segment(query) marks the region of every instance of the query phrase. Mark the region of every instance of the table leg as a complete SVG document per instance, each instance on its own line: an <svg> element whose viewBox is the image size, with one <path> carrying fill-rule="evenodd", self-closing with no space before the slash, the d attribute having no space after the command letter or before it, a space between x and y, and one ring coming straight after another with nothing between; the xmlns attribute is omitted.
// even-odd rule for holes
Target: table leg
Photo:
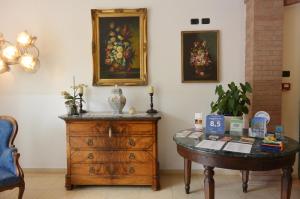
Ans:
<svg viewBox="0 0 300 199"><path fill-rule="evenodd" d="M292 174L293 170L292 167L282 168L283 171L281 183L281 199L290 199L291 194L292 182Z"/></svg>
<svg viewBox="0 0 300 199"><path fill-rule="evenodd" d="M242 183L243 192L246 193L247 193L248 184L249 176L249 171L247 170L243 170L241 171L242 173L242 181L243 185Z"/></svg>
<svg viewBox="0 0 300 199"><path fill-rule="evenodd" d="M189 160L185 158L184 161L184 176L185 186L185 190L186 194L189 194L190 189L191 175L191 160Z"/></svg>
<svg viewBox="0 0 300 199"><path fill-rule="evenodd" d="M214 172L213 169L215 168L208 166L204 166L205 169L204 172L205 177L204 182L205 195L205 199L214 199L214 187L215 185L213 177L214 176Z"/></svg>

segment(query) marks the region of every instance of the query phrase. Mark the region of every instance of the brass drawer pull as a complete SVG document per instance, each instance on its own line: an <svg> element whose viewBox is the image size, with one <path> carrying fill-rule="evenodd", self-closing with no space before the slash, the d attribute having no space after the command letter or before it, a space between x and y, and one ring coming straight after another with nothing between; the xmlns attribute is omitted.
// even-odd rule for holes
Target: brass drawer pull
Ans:
<svg viewBox="0 0 300 199"><path fill-rule="evenodd" d="M88 159L94 159L94 157L93 153L89 153L88 155Z"/></svg>
<svg viewBox="0 0 300 199"><path fill-rule="evenodd" d="M134 153L130 153L129 155L129 159L134 160L135 158L135 154Z"/></svg>
<svg viewBox="0 0 300 199"><path fill-rule="evenodd" d="M136 144L134 140L135 139L129 138L128 143L130 146L134 147Z"/></svg>
<svg viewBox="0 0 300 199"><path fill-rule="evenodd" d="M89 170L90 175L91 174L95 174L95 168L94 167L90 167Z"/></svg>
<svg viewBox="0 0 300 199"><path fill-rule="evenodd" d="M129 167L129 170L128 170L130 174L136 173L135 172L135 171L134 167Z"/></svg>
<svg viewBox="0 0 300 199"><path fill-rule="evenodd" d="M109 138L113 137L112 136L112 129L113 128L109 127Z"/></svg>
<svg viewBox="0 0 300 199"><path fill-rule="evenodd" d="M103 126L99 123L97 123L95 127L96 131L99 133L103 131Z"/></svg>
<svg viewBox="0 0 300 199"><path fill-rule="evenodd" d="M93 139L88 139L87 144L89 146L93 146L94 142L93 143Z"/></svg>
<svg viewBox="0 0 300 199"><path fill-rule="evenodd" d="M124 133L126 132L126 127L120 127L120 131L119 132L123 134Z"/></svg>

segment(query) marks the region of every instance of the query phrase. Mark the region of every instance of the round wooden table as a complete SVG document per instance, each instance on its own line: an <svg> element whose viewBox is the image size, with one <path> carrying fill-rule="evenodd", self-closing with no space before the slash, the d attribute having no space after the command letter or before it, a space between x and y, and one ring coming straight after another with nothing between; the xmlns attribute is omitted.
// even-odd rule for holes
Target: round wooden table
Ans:
<svg viewBox="0 0 300 199"><path fill-rule="evenodd" d="M207 138L208 135L204 134L198 139L186 137L176 137L176 134L173 139L177 145L177 151L184 159L184 169L185 189L187 194L189 193L191 174L191 161L193 161L201 164L205 167L204 174L204 181L205 199L214 199L214 167L227 169L238 170L242 171L242 186L245 193L247 192L249 171L265 171L277 169L282 169L281 194L281 199L289 199L291 194L292 182L292 167L295 161L296 154L300 149L300 145L293 139L285 137L284 141L285 145L284 151L276 153L268 152L264 152L260 150L261 139L256 139L249 154L240 153L221 150L214 150L199 148L195 147L199 142Z"/></svg>

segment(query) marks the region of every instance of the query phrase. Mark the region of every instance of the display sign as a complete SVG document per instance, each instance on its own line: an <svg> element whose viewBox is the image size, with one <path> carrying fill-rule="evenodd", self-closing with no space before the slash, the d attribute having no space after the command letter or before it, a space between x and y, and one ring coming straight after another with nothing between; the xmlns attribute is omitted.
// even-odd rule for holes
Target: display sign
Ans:
<svg viewBox="0 0 300 199"><path fill-rule="evenodd" d="M206 128L205 132L209 134L224 134L225 130L224 120L224 116L222 115L208 115L206 118Z"/></svg>
<svg viewBox="0 0 300 199"><path fill-rule="evenodd" d="M266 126L267 122L266 118L262 117L254 117L251 121L251 128L249 130L249 137L255 137L264 138L267 132L267 128Z"/></svg>
<svg viewBox="0 0 300 199"><path fill-rule="evenodd" d="M243 121L242 119L238 119L234 118L235 119L231 119L230 124L230 135L237 136L242 136L243 134Z"/></svg>

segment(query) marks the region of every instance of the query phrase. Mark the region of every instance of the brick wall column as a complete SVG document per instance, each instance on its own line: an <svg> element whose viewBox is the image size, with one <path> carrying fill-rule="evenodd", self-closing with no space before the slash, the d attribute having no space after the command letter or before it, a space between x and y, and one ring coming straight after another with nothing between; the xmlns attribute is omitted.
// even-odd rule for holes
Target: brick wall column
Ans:
<svg viewBox="0 0 300 199"><path fill-rule="evenodd" d="M245 0L246 6L246 56L245 63L246 67L245 72L245 79L253 86L253 92L251 97L251 104L249 117L251 117L258 111L265 110L271 115L271 121L268 127L269 130L274 130L274 126L281 124L281 98L282 94L281 87L281 75L283 58L282 54L283 46L283 7L284 9L283 0Z"/></svg>

